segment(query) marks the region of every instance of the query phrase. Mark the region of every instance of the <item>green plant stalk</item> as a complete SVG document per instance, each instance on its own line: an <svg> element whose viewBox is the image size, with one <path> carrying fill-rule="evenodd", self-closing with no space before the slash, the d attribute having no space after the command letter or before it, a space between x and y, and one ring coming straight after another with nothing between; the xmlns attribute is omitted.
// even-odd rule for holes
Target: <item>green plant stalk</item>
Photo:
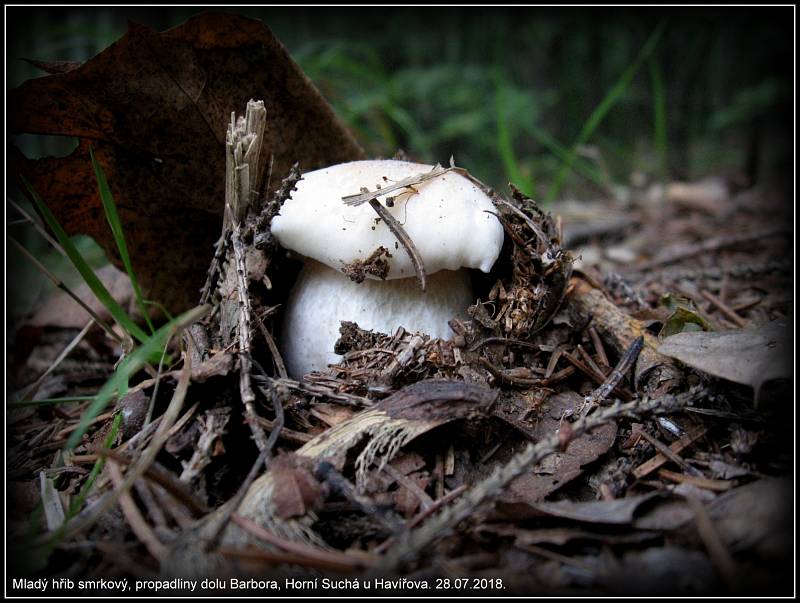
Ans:
<svg viewBox="0 0 800 603"><path fill-rule="evenodd" d="M520 191L528 197L533 197L534 193L534 184L532 179L524 177L520 169L513 147L513 137L509 129L502 101L502 84L496 85L495 102L496 130L496 143L508 178Z"/></svg>
<svg viewBox="0 0 800 603"><path fill-rule="evenodd" d="M172 321L164 325L150 338L146 338L143 344L136 349L119 364L114 374L103 386L92 403L83 414L78 426L72 433L65 446L65 451L70 451L78 444L90 425L92 420L99 415L117 392L125 393L129 379L144 366L155 353L160 353L169 339L178 331L199 319L208 311L208 306L200 306L182 314Z"/></svg>
<svg viewBox="0 0 800 603"><path fill-rule="evenodd" d="M140 286L136 277L129 254L121 222L114 199L103 170L97 161L90 144L89 151L91 160L98 184L98 190L107 219L119 251L122 260L131 282L139 309L143 316L152 334L154 329L144 302Z"/></svg>
<svg viewBox="0 0 800 603"><path fill-rule="evenodd" d="M68 520L76 514L83 505L96 479L102 470L106 461L106 457L99 457L95 463L90 473L78 494L72 501L68 510L66 519ZM110 432L104 444L105 448L111 449L119 431L122 417L122 413L118 413L114 418Z"/></svg>
<svg viewBox="0 0 800 603"><path fill-rule="evenodd" d="M666 22L662 21L654 30L645 43L634 61L623 73L619 79L611 88L583 125L577 137L570 150L567 160L563 162L547 194L546 201L551 203L558 196L566 178L571 169L577 154L577 148L587 142L608 113L616 104L624 94L642 64L651 54L657 46L661 38Z"/></svg>
<svg viewBox="0 0 800 603"><path fill-rule="evenodd" d="M43 544L34 547L38 560L47 560L63 538L69 521L82 507L93 485L105 464L106 458L102 457L97 459L90 473L78 494L72 501L67 512L63 523L49 537ZM110 448L117 436L121 424L122 414L118 413L114 418L109 434L105 441L105 447ZM31 517L30 528L40 524L43 511L41 500Z"/></svg>
<svg viewBox="0 0 800 603"><path fill-rule="evenodd" d="M659 160L660 175L662 179L666 179L668 175L668 141L667 130L666 97L665 88L661 69L655 54L652 54L648 61L652 87L653 105L654 129L654 141Z"/></svg>
<svg viewBox="0 0 800 603"><path fill-rule="evenodd" d="M48 243L62 255L66 257L66 254L60 245L49 234L39 221L33 218L24 208L9 197L7 200L17 212L21 214L25 219L28 222L33 226Z"/></svg>
<svg viewBox="0 0 800 603"><path fill-rule="evenodd" d="M24 401L16 401L8 402L7 407L10 408L20 408L32 406L54 405L68 403L77 403L96 399L95 396L70 396L72 397L52 398L48 398Z"/></svg>
<svg viewBox="0 0 800 603"><path fill-rule="evenodd" d="M133 321L111 295L82 256L54 216L24 176L20 176L40 212L60 243L70 260L94 294L108 310L117 323L141 343L145 343L148 338L147 334Z"/></svg>
<svg viewBox="0 0 800 603"><path fill-rule="evenodd" d="M536 141L563 162L567 160L569 156L569 150L558 142L544 130L537 126L525 128ZM577 157L573 164L573 169L595 184L600 187L605 187L607 184L599 170L592 164Z"/></svg>

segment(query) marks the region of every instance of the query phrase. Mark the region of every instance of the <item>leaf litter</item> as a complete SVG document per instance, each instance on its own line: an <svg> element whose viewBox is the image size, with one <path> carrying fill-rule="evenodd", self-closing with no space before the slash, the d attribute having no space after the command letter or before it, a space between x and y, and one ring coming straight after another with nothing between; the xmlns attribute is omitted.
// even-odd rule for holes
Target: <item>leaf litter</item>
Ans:
<svg viewBox="0 0 800 603"><path fill-rule="evenodd" d="M114 190L138 275L157 294L168 281L174 295L164 301L198 300L199 281L175 275L206 273L205 299L218 309L190 327L183 339L188 371L168 366L158 390L147 375L117 402L124 440L111 452L102 447L114 414L101 418L69 453L61 452L85 405L64 403L16 410L9 442L9 478L22 492L45 491L48 523L57 522L57 498L77 496L91 465L106 454L117 473L101 473L87 502L124 499L124 515L96 517L85 537L107 544L70 553L71 535L42 562L51 571L68 568L74 575L214 576L235 570L261 576L311 575L313 571L436 576L445 566L467 575L500 577L508 593L658 593L784 592L788 586L786 523L790 510L791 435L781 421L787 369L790 306L785 238L775 227L777 212L747 210L745 197L728 213L733 187L675 184L657 205L652 190L631 190L627 202L612 197L597 204L607 217L598 231L591 217L571 220L569 206L554 206L558 221L513 187L509 198L488 189L507 238L493 273L480 279L469 320L452 320L453 340L432 339L424 333L373 333L345 323L337 347L342 362L295 382L280 372L278 318L296 267L274 243L268 225L298 178L289 169L358 158L361 152L270 34L254 22L229 15L199 18L161 35L134 25L122 41L83 66L41 66L52 74L11 93L12 130L65 133L94 138L97 156ZM217 75L233 76L226 61L255 38L266 44L252 65L272 59L252 95L267 100L268 114L261 156L274 158L271 184L260 179L221 239L225 162L217 148L231 111L242 111L251 92L231 92L229 78L210 90L201 85ZM73 177L90 169L78 150L70 159L16 162L69 231L96 232L91 210L100 202ZM117 101L140 87L126 72L107 105L87 100L107 76L112 55L158 75L176 118L154 132L129 127L136 116ZM110 372L109 347L92 333L76 352L107 363L89 379L62 361L50 377L64 396L84 393ZM204 169L186 165L165 190L163 178L148 175L137 190L145 201L134 208L124 194L147 163L134 149L172 162L190 139ZM691 318L679 324L703 325L659 340L659 328L670 320L660 303L665 293L691 301ZM17 354L17 383L24 385L52 351L41 338ZM289 108L267 87L281 72L299 80L307 93ZM55 90L71 90L89 104L46 112L21 110L51 98ZM276 147L283 133L313 122L323 145ZM12 528L22 532L38 498L28 495L11 513ZM196 141L172 129L192 107L200 110ZM186 212L202 212L202 231L174 235ZM71 327L47 310L33 324L54 333ZM172 59L173 70L152 71L141 49ZM123 472L136 471L134 498L121 491ZM753 578L748 584L730 582L729 561ZM751 394L729 382L760 389L760 406L753 411ZM155 433L163 448L138 463ZM146 426L140 416L153 397L154 421ZM242 327L249 327L248 346L241 346ZM245 321L237 299L250 302ZM186 397L177 413L174 390ZM597 248L614 239L613 254ZM722 493L713 486L722 480L731 486Z"/></svg>

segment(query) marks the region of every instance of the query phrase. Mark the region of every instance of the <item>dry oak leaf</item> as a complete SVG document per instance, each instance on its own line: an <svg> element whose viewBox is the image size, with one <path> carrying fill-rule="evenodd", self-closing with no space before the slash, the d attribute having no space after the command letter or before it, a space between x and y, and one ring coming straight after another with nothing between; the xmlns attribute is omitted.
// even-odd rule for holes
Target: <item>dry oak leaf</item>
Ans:
<svg viewBox="0 0 800 603"><path fill-rule="evenodd" d="M117 265L122 265L100 203L88 151L90 142L115 196L133 264L147 296L176 311L196 304L221 226L225 178L225 132L233 111L242 112L249 99L263 99L268 115L263 156L266 163L273 158L270 188L277 186L296 160L303 171L364 157L362 149L266 25L259 21L224 13L204 13L173 29L160 33L133 23L122 38L80 66L62 70L41 66L53 74L30 80L8 93L8 123L10 132L78 137L80 146L68 157L28 160L15 147L12 151L11 175L24 174L70 234L85 233L97 240Z"/></svg>

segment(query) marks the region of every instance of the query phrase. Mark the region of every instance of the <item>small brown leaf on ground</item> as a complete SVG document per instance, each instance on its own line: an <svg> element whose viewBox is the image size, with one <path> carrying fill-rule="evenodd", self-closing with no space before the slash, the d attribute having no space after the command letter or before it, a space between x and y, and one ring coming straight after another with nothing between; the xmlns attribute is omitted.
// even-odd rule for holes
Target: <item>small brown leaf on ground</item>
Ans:
<svg viewBox="0 0 800 603"><path fill-rule="evenodd" d="M317 509L322 502L323 496L323 488L312 474L297 457L291 455L275 458L271 463L270 471L274 477L275 488L272 498L276 516L285 519L291 517L304 516L307 511Z"/></svg>
<svg viewBox="0 0 800 603"><path fill-rule="evenodd" d="M78 137L82 141L69 157L29 160L14 148L10 173L24 175L49 206L69 234L83 233L94 237L118 265L117 249L103 212L88 151L90 140L116 200L133 265L147 295L177 312L196 303L221 227L225 179L225 133L231 114L253 98L264 100L268 115L264 161L274 158L270 188L276 188L296 160L303 171L363 157L363 151L273 34L262 22L230 14L204 13L163 34L134 23L120 40L82 65L59 71L48 64L39 64L54 74L28 81L8 93L8 123L10 132Z"/></svg>

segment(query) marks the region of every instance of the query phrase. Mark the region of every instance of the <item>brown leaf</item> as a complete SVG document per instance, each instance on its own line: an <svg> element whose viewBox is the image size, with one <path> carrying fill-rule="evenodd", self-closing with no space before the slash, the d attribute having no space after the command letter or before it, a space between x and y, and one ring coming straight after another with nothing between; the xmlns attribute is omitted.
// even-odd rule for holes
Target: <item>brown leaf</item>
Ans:
<svg viewBox="0 0 800 603"><path fill-rule="evenodd" d="M523 501L527 503L536 503L581 474L583 466L595 460L610 449L616 436L617 428L615 424L609 423L570 441L565 451L551 456L537 466L533 471L518 478L511 483L506 499L510 501ZM550 397L543 405L539 419L533 433L540 440L563 427L561 418L565 412L581 405L583 398L574 392L565 392Z"/></svg>
<svg viewBox="0 0 800 603"><path fill-rule="evenodd" d="M43 71L49 74L65 73L73 70L79 67L82 63L78 61L43 61L32 59L23 59L22 60Z"/></svg>
<svg viewBox="0 0 800 603"><path fill-rule="evenodd" d="M175 311L195 304L221 228L225 173L224 139L231 113L243 111L249 98L264 100L268 115L264 159L274 158L270 186L273 190L297 160L303 171L363 157L363 151L269 29L259 21L230 14L205 13L163 34L133 23L122 38L94 58L67 71L28 81L8 94L8 126L12 132L80 137L79 147L68 157L29 160L14 148L10 173L25 175L70 234L83 233L94 237L119 266L115 244L103 212L88 152L90 140L114 194L134 266L147 295Z"/></svg>
<svg viewBox="0 0 800 603"><path fill-rule="evenodd" d="M305 515L307 511L316 509L322 504L324 492L322 487L300 458L294 455L287 455L271 460L270 469L275 484L272 496L276 516L283 519Z"/></svg>

